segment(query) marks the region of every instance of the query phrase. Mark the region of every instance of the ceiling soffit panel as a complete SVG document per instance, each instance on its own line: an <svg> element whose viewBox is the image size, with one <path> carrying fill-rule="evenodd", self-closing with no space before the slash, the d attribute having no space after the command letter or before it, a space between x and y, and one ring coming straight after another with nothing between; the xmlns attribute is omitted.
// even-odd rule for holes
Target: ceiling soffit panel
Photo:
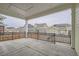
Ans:
<svg viewBox="0 0 79 59"><path fill-rule="evenodd" d="M0 13L10 16L16 17L20 18L25 19L24 14L25 12L24 11L19 9L12 6L10 5L12 4L0 4Z"/></svg>
<svg viewBox="0 0 79 59"><path fill-rule="evenodd" d="M17 3L19 4L15 3L14 4L10 4L13 6L22 10L27 11L33 7L33 4L29 3Z"/></svg>
<svg viewBox="0 0 79 59"><path fill-rule="evenodd" d="M40 4L33 4L33 8L28 11L28 13L26 10L26 17L33 15L37 13L39 13L48 9L56 7L56 6L60 4L47 3L42 4L44 3L38 3Z"/></svg>
<svg viewBox="0 0 79 59"><path fill-rule="evenodd" d="M15 12L19 15L24 16L22 17L26 17L26 12L20 9L13 6L9 6L11 7L9 9Z"/></svg>
<svg viewBox="0 0 79 59"><path fill-rule="evenodd" d="M41 12L39 12L35 14L28 16L27 19L30 19L43 16L53 13L64 10L71 8L72 8L72 4L60 4L54 7L50 8L49 8Z"/></svg>
<svg viewBox="0 0 79 59"><path fill-rule="evenodd" d="M24 19L26 18L21 15L11 10L0 10L0 14L1 12L2 14L10 16L19 18Z"/></svg>
<svg viewBox="0 0 79 59"><path fill-rule="evenodd" d="M45 11L55 7L61 5L60 3L20 3L16 4L18 3L14 3L8 4L10 3L6 4L8 3L4 4L6 3L2 4L0 2L0 12L7 15L17 17L24 19L30 17L28 18L32 17L32 16Z"/></svg>
<svg viewBox="0 0 79 59"><path fill-rule="evenodd" d="M4 9L7 10L9 6L9 4L4 3L0 3L0 9Z"/></svg>

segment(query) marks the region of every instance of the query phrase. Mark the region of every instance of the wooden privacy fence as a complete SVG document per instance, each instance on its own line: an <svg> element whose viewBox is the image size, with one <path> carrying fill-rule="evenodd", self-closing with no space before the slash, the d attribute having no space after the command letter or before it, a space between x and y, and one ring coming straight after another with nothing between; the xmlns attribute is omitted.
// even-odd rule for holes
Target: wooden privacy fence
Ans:
<svg viewBox="0 0 79 59"><path fill-rule="evenodd" d="M11 40L17 39L24 38L26 37L26 33L24 32L5 32L2 34L0 34L0 41Z"/></svg>
<svg viewBox="0 0 79 59"><path fill-rule="evenodd" d="M59 42L71 44L71 35L65 35L61 34L49 33L42 33L38 32L40 33L34 32L28 32L28 38L33 38L39 40L43 40L52 42L56 43L54 42Z"/></svg>

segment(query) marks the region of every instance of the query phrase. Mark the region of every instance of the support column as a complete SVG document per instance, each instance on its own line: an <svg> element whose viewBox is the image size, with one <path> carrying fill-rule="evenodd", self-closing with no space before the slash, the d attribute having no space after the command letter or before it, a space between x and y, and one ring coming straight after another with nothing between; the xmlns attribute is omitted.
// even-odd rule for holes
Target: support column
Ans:
<svg viewBox="0 0 79 59"><path fill-rule="evenodd" d="M73 4L71 9L72 13L71 12L72 17L71 15L72 19L72 29L71 42L71 47L74 48L75 48L75 4Z"/></svg>
<svg viewBox="0 0 79 59"><path fill-rule="evenodd" d="M26 37L27 39L28 27L28 22L29 21L25 20L25 27Z"/></svg>

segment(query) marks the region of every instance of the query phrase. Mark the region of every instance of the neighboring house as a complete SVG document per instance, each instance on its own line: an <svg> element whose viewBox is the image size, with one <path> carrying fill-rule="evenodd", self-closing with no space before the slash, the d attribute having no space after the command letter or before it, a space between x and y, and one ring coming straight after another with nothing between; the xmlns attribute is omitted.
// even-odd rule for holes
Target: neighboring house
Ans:
<svg viewBox="0 0 79 59"><path fill-rule="evenodd" d="M53 29L56 34L63 34L68 35L69 33L70 31L71 33L71 25L69 24L56 24L52 26Z"/></svg>
<svg viewBox="0 0 79 59"><path fill-rule="evenodd" d="M36 24L34 25L37 31L39 30L39 32L42 32L47 33L48 29L48 27L46 23L41 23L43 24Z"/></svg>
<svg viewBox="0 0 79 59"><path fill-rule="evenodd" d="M5 30L5 32L17 32L17 29L13 27L6 27Z"/></svg>
<svg viewBox="0 0 79 59"><path fill-rule="evenodd" d="M5 25L4 27L4 25L1 21L0 24L0 34L4 32Z"/></svg>
<svg viewBox="0 0 79 59"><path fill-rule="evenodd" d="M55 33L55 31L53 26L49 26L51 27L48 27L48 33Z"/></svg>
<svg viewBox="0 0 79 59"><path fill-rule="evenodd" d="M35 24L34 26L30 24L28 24L28 31L31 32L37 32L38 31L44 33L54 33L59 34L70 35L71 33L71 25L69 24L56 24L50 27L48 27L46 23L41 23L43 24Z"/></svg>
<svg viewBox="0 0 79 59"><path fill-rule="evenodd" d="M14 27L6 27L5 32L25 32L25 28L23 27L16 28Z"/></svg>
<svg viewBox="0 0 79 59"><path fill-rule="evenodd" d="M43 24L35 24L34 26L39 29L40 28L47 28L48 27L46 23L41 23Z"/></svg>
<svg viewBox="0 0 79 59"><path fill-rule="evenodd" d="M28 24L28 32L36 32L36 30L34 26L30 24Z"/></svg>
<svg viewBox="0 0 79 59"><path fill-rule="evenodd" d="M5 26L3 22L4 18L4 17L0 15L0 34L4 32Z"/></svg>
<svg viewBox="0 0 79 59"><path fill-rule="evenodd" d="M20 27L15 29L17 30L15 31L21 32L25 32L25 27Z"/></svg>

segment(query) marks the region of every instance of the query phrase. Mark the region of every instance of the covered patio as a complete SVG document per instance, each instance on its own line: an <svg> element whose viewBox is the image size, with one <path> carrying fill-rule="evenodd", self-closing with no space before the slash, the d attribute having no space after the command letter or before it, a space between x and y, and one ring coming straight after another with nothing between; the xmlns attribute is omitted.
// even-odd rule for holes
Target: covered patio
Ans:
<svg viewBox="0 0 79 59"><path fill-rule="evenodd" d="M0 55L5 56L11 56L9 55L14 56L35 56L33 55L38 56L45 56L43 55L48 56L74 56L78 55L79 53L79 35L78 37L79 33L79 29L78 24L79 26L79 20L76 18L78 18L77 16L79 11L78 7L79 9L79 4L64 4L60 3L59 5L59 3L57 4L51 3L53 4L48 3L44 4L43 3L39 4L35 3L34 4L28 3L30 4L25 3L27 4L23 4L19 3L21 4L13 3L14 4L8 3L2 3L4 4L0 4L0 13L3 14L10 16L11 16L15 17L20 18L26 21L25 27L26 33L25 31L25 35L24 37L26 38L22 38L15 40L9 39L11 40L0 42ZM31 19L47 15L53 13L54 13L68 9L71 8L72 14L71 13L72 19L72 30L71 41L71 45L66 44L64 43L60 43L56 42L56 44L54 44L51 42L44 41L38 40L32 39L34 38L29 38L27 37L28 29L28 20L32 20ZM77 51L77 54L76 53Z"/></svg>
<svg viewBox="0 0 79 59"><path fill-rule="evenodd" d="M0 42L0 55L3 56L76 56L77 55L75 51L76 50L70 49L72 48L68 45L63 43L56 43L55 45L51 42L43 41L30 38L24 39L26 38L22 38L22 39L13 40L2 42Z"/></svg>

